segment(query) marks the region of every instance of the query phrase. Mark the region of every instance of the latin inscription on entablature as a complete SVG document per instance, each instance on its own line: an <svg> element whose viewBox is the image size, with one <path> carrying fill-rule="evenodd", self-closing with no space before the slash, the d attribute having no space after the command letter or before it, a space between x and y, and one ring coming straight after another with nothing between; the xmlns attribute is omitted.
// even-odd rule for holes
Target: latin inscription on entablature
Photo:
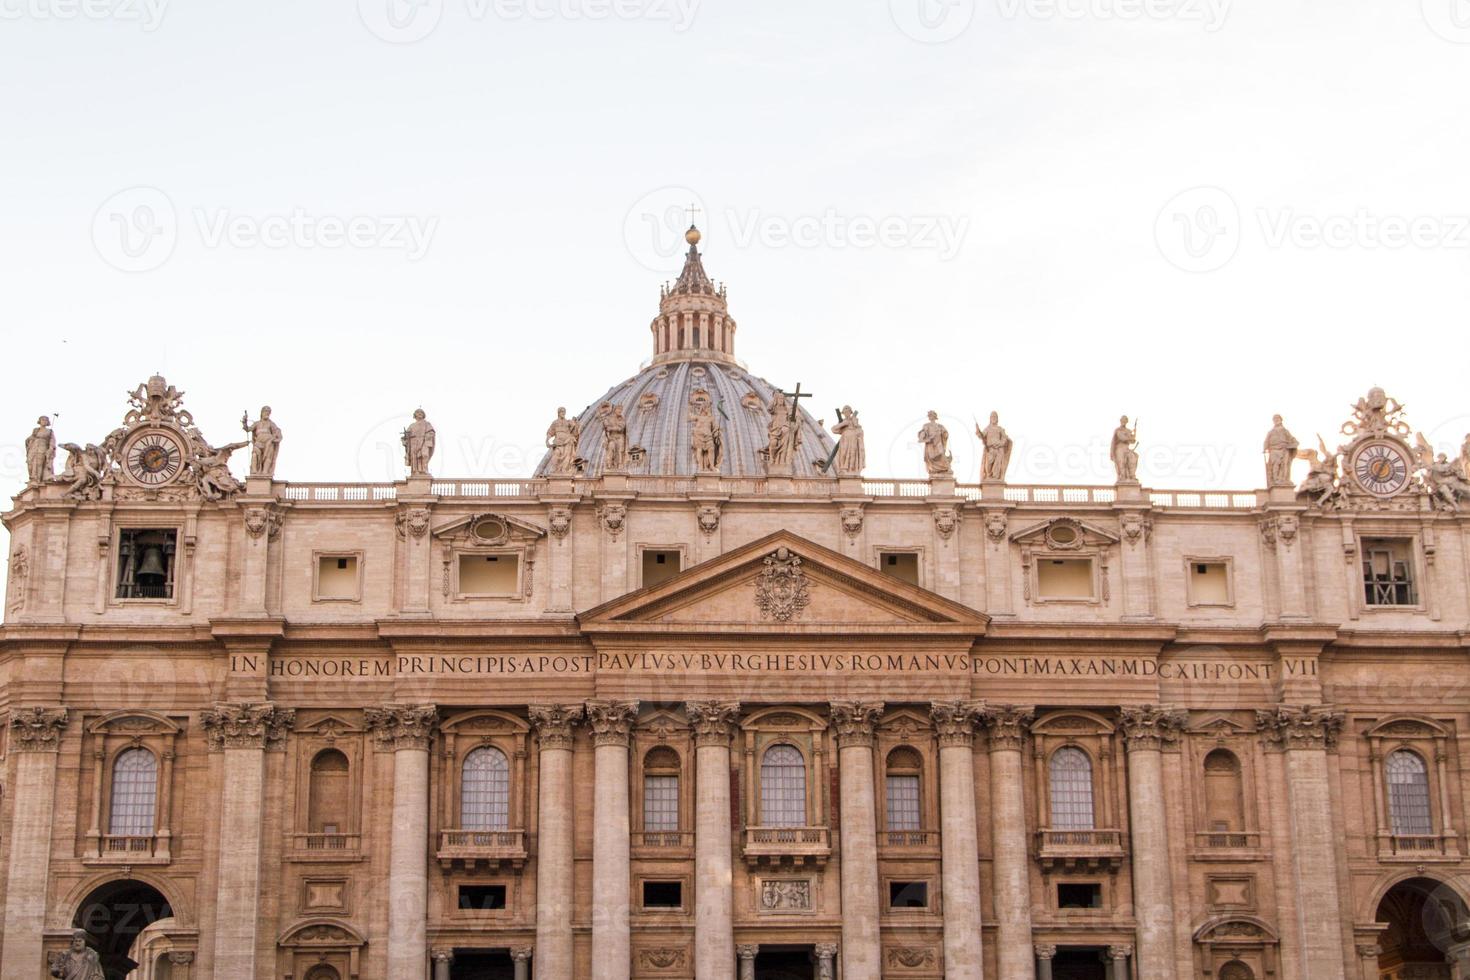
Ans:
<svg viewBox="0 0 1470 980"><path fill-rule="evenodd" d="M1273 662L1222 659L1210 660L1156 660L1147 658L1076 656L976 656L974 660L974 673L993 678L1030 679L1064 678L1109 680L1114 679L1154 679L1192 683L1231 683L1270 682L1282 673L1289 677L1315 673L1315 663L1286 662L1282 670Z"/></svg>

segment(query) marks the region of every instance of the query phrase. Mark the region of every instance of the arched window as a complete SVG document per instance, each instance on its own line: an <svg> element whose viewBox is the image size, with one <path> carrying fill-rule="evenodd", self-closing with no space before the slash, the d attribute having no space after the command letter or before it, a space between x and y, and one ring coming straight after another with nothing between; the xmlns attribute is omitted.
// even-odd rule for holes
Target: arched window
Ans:
<svg viewBox="0 0 1470 980"><path fill-rule="evenodd" d="M461 830L505 830L509 824L509 763L504 753L494 747L482 746L472 751L464 758L461 791Z"/></svg>
<svg viewBox="0 0 1470 980"><path fill-rule="evenodd" d="M1207 826L1211 832L1237 832L1245 830L1244 809L1244 797L1239 759L1227 749L1214 749L1205 758L1203 766Z"/></svg>
<svg viewBox="0 0 1470 980"><path fill-rule="evenodd" d="M1416 753L1406 750L1396 750L1387 757L1386 768L1389 795L1388 799L1392 833L1397 836L1429 835L1433 833L1431 821L1427 770L1423 759Z"/></svg>
<svg viewBox="0 0 1470 980"><path fill-rule="evenodd" d="M312 759L310 770L309 803L308 815L309 823L308 832L315 834L344 834L348 823L350 764L345 754L335 749L324 749Z"/></svg>
<svg viewBox="0 0 1470 980"><path fill-rule="evenodd" d="M804 757L793 745L779 744L768 748L762 758L760 779L761 801L761 824L767 827L798 827L806 825L806 771Z"/></svg>
<svg viewBox="0 0 1470 980"><path fill-rule="evenodd" d="M154 834L158 776L156 758L150 751L140 748L132 748L121 752L114 761L109 828L109 834L114 836L145 837Z"/></svg>
<svg viewBox="0 0 1470 980"><path fill-rule="evenodd" d="M1233 960L1222 967L1219 973L1219 980L1254 980L1254 973L1247 965L1238 960Z"/></svg>
<svg viewBox="0 0 1470 980"><path fill-rule="evenodd" d="M340 974L335 968L325 965L318 965L311 970L306 976L306 980L340 980Z"/></svg>
<svg viewBox="0 0 1470 980"><path fill-rule="evenodd" d="M1068 746L1058 750L1052 755L1049 766L1050 809L1052 829L1069 830L1094 829L1095 823L1091 758L1082 749Z"/></svg>
<svg viewBox="0 0 1470 980"><path fill-rule="evenodd" d="M916 831L921 829L922 813L921 781L922 759L913 748L899 747L889 753L886 763L886 829L890 831Z"/></svg>
<svg viewBox="0 0 1470 980"><path fill-rule="evenodd" d="M643 826L645 831L674 832L680 829L679 799L680 761L677 753L666 747L658 747L651 750L644 758L643 773Z"/></svg>

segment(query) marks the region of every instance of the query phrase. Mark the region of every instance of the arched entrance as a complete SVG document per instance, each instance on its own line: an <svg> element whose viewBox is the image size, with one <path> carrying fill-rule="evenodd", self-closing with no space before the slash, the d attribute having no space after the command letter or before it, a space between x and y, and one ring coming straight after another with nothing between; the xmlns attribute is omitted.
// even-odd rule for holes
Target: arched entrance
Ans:
<svg viewBox="0 0 1470 980"><path fill-rule="evenodd" d="M106 980L122 980L138 966L128 955L138 937L150 924L172 916L173 912L167 900L156 888L141 881L123 879L108 882L94 889L81 903L73 919L73 927L87 931L89 944L98 951Z"/></svg>
<svg viewBox="0 0 1470 980"><path fill-rule="evenodd" d="M1385 980L1412 977L1416 980L1450 980L1452 974L1449 953L1452 947L1465 942L1464 930L1467 919L1464 903L1454 891L1442 883L1426 878L1411 878L1397 884L1384 895L1377 908L1376 921L1387 926L1379 935L1379 976Z"/></svg>

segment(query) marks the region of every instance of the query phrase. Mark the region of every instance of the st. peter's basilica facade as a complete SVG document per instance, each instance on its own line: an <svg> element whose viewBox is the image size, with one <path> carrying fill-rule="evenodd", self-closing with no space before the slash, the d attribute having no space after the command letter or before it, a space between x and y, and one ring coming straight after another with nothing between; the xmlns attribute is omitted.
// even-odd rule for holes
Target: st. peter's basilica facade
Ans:
<svg viewBox="0 0 1470 980"><path fill-rule="evenodd" d="M1358 980L1470 977L1467 853L1470 708L1470 459L1435 456L1394 399L1376 389L1357 401L1338 438L1307 450L1278 419L1264 441L1266 488L1232 493L1146 489L1128 419L1111 437L1117 483L1100 488L1008 484L1011 440L997 417L981 429L980 483L956 476L939 419L920 430L927 480L870 477L856 411L819 426L798 392L776 389L738 363L725 292L705 275L694 230L684 273L662 293L649 366L547 431L548 455L530 480L453 479L433 473L435 428L422 411L404 424L405 477L387 484L301 484L275 477L282 428L263 410L234 445L212 445L178 389L156 376L133 391L120 425L96 443L39 421L26 446L30 480L4 517L12 542L0 654L2 979L289 980L871 980Z"/></svg>

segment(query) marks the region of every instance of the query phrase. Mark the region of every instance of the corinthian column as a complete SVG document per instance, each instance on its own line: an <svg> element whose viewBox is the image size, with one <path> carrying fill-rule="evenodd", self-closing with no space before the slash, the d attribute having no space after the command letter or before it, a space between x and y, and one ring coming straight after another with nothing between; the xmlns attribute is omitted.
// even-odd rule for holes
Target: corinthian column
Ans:
<svg viewBox="0 0 1470 980"><path fill-rule="evenodd" d="M42 946L54 811L57 759L60 738L68 723L68 711L63 708L28 707L15 709L10 716L10 746L17 756L15 780L9 792L14 802L10 834L10 854L4 915L4 944L0 975L5 980L31 980L43 974Z"/></svg>
<svg viewBox="0 0 1470 980"><path fill-rule="evenodd" d="M983 973L981 941L979 862L973 769L974 727L983 706L978 702L954 701L931 703L931 715L939 741L941 847L942 851L942 894L944 914L944 955L945 975L952 980L981 980Z"/></svg>
<svg viewBox="0 0 1470 980"><path fill-rule="evenodd" d="M730 787L730 739L740 710L738 701L704 701L686 703L686 714L694 730L696 749L696 862L695 975L702 980L734 980L735 950L733 930Z"/></svg>
<svg viewBox="0 0 1470 980"><path fill-rule="evenodd" d="M988 730L989 742L995 905L997 924L997 955L999 975L1006 980L1030 980L1035 976L1031 914L1028 837L1025 811L1022 754L1023 741L1034 712L1031 707L993 706L983 712L982 719Z"/></svg>
<svg viewBox="0 0 1470 980"><path fill-rule="evenodd" d="M392 824L390 834L388 897L387 975L412 980L425 976L428 955L427 928L429 749L438 724L437 708L432 705L393 705L366 709L365 719L381 750L393 752L394 764Z"/></svg>
<svg viewBox="0 0 1470 980"><path fill-rule="evenodd" d="M873 752L874 726L883 709L883 702L840 701L831 703L831 714L838 741L841 811L842 974L846 977L879 977L881 973L881 950L879 938L879 887L876 854L876 825Z"/></svg>
<svg viewBox="0 0 1470 980"><path fill-rule="evenodd" d="M1299 915L1300 947L1297 951L1283 950L1283 955L1296 957L1300 974L1313 980L1343 980L1345 967L1339 922L1341 918L1332 804L1329 794L1327 748L1334 747L1344 722L1344 716L1327 708L1284 706L1257 712L1257 725L1266 738L1269 749L1284 752L1291 837L1293 882L1297 910L1315 910Z"/></svg>
<svg viewBox="0 0 1470 980"><path fill-rule="evenodd" d="M573 779L572 756L574 726L584 718L582 705L548 704L529 706L529 718L539 737L539 776L536 933L535 948L537 977L573 977Z"/></svg>
<svg viewBox="0 0 1470 980"><path fill-rule="evenodd" d="M588 701L585 709L594 744L595 788L596 799L594 833L592 971L593 980L629 980L631 969L629 898L631 886L628 751L630 731L638 709L637 701Z"/></svg>
<svg viewBox="0 0 1470 980"><path fill-rule="evenodd" d="M215 980L255 977L261 854L261 825L264 790L265 749L280 745L296 717L293 709L280 709L268 702L251 703L217 703L199 717L212 751L223 752L222 788L219 815L219 846L213 967Z"/></svg>
<svg viewBox="0 0 1470 980"><path fill-rule="evenodd" d="M1137 967L1139 975L1154 980L1172 980L1176 975L1173 941L1174 914L1161 755L1164 745L1177 743L1186 718L1185 712L1148 705L1122 709L1121 726L1128 753L1129 819L1132 848L1131 863L1134 892L1135 917L1138 924Z"/></svg>

